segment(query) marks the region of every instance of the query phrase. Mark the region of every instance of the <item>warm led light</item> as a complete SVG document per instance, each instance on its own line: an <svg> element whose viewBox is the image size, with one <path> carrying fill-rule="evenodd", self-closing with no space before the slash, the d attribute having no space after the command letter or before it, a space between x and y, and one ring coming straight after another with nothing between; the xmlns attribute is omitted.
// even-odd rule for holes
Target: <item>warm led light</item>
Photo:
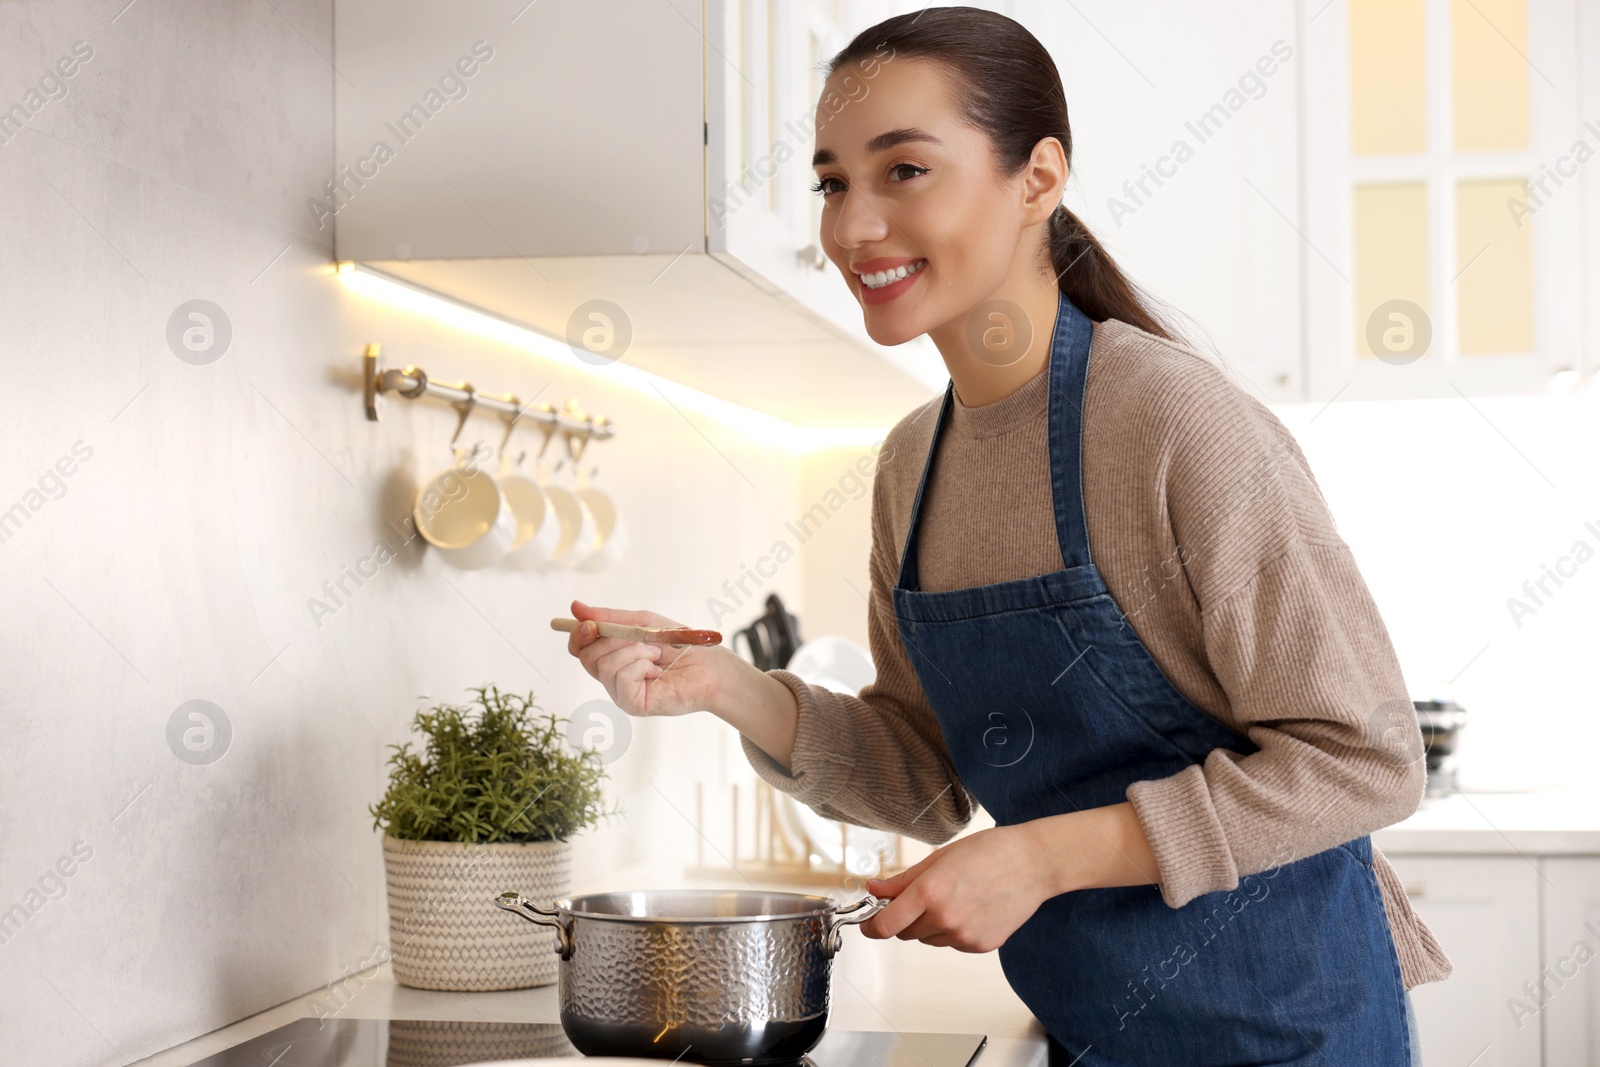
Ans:
<svg viewBox="0 0 1600 1067"><path fill-rule="evenodd" d="M405 311L424 316L460 330L519 349L608 386L622 385L656 400L666 399L674 406L706 415L766 444L776 444L799 453L880 441L888 430L881 427L814 428L801 426L620 362L595 367L575 360L566 342L435 293L405 283L347 260L338 264L339 278L353 291Z"/></svg>

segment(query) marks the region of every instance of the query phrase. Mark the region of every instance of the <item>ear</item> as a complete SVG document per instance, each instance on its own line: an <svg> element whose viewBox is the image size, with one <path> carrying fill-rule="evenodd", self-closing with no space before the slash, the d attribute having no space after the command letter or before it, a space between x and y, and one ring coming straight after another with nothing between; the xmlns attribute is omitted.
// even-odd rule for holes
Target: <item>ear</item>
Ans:
<svg viewBox="0 0 1600 1067"><path fill-rule="evenodd" d="M1026 224L1031 225L1046 222L1062 200L1069 170L1063 146L1058 138L1051 136L1042 139L1036 143L1023 173L1022 204Z"/></svg>

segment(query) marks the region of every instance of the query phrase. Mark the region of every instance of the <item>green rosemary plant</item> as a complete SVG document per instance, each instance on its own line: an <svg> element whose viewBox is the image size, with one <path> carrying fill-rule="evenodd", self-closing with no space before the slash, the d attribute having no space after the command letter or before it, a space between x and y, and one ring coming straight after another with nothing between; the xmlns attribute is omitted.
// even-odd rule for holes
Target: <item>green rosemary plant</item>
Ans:
<svg viewBox="0 0 1600 1067"><path fill-rule="evenodd" d="M425 738L425 754L413 751L411 742L391 746L389 785L381 801L369 808L376 828L397 839L473 843L562 840L616 812L604 810L601 784L607 778L598 751L574 751L567 743L560 720L553 713L540 715L532 693L524 697L489 687L475 687L476 701L467 707L444 703L415 715L412 727Z"/></svg>

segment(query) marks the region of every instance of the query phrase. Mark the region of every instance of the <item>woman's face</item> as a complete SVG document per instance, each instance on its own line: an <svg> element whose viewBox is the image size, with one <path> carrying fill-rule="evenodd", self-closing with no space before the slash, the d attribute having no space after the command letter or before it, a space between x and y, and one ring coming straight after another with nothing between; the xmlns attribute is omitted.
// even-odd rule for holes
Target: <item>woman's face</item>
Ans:
<svg viewBox="0 0 1600 1067"><path fill-rule="evenodd" d="M1038 273L1039 238L1024 249L1023 237L1033 219L1023 193L1024 175L1007 182L998 173L987 136L965 123L937 66L931 61L888 57L858 68L840 68L828 81L818 106L815 171L823 201L820 243L863 307L866 331L878 344L897 345L961 317L1027 272Z"/></svg>

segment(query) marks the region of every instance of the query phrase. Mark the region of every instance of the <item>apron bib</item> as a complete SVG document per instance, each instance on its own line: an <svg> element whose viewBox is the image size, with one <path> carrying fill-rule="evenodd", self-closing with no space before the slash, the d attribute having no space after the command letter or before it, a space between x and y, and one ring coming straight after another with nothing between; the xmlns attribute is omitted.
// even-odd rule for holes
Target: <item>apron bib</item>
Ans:
<svg viewBox="0 0 1600 1067"><path fill-rule="evenodd" d="M1076 891L1050 899L998 950L1007 981L1079 1067L1159 1063L1202 1065L1355 1064L1402 1067L1410 1061L1399 964L1372 865L1371 840L1366 837L1240 880L1238 889L1205 894L1173 910L1153 885ZM893 599L900 636L940 724L960 780L1000 825L1123 802L1130 783L1172 776L1220 747L1245 756L1257 747L1193 704L1170 683L1124 616L1091 560L1081 487L1082 415L1093 323L1062 294L1049 357L1048 437L1054 514L1064 569L1039 576L944 592L920 591L916 555L924 492L954 395L948 386L915 498Z"/></svg>

